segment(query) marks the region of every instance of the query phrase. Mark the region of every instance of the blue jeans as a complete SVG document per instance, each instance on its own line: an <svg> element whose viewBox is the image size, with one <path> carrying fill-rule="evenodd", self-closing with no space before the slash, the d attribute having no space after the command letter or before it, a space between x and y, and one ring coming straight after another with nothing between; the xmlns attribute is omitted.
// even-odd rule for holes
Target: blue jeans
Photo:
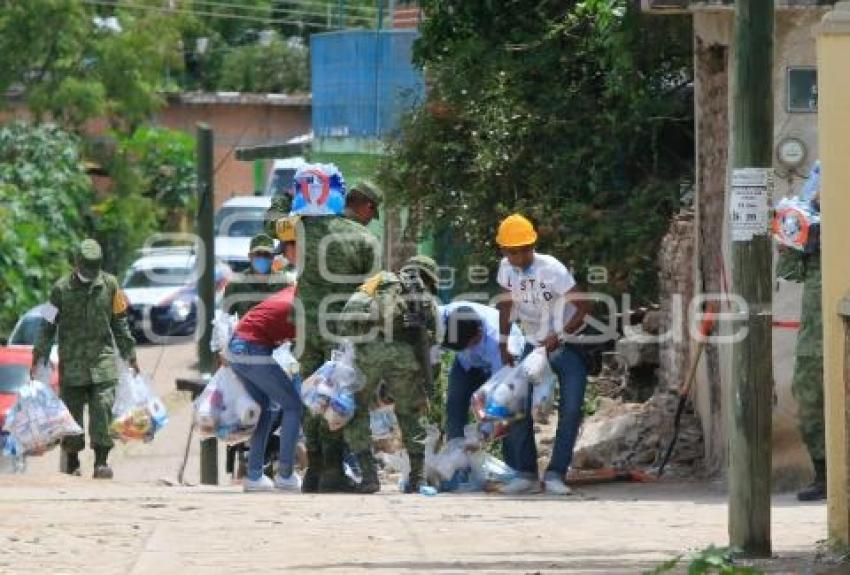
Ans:
<svg viewBox="0 0 850 575"><path fill-rule="evenodd" d="M281 477L289 477L293 471L296 445L299 435L302 412L302 405L298 388L300 381L292 381L271 356L272 348L248 342L234 336L229 345L229 363L235 373L241 377L249 394L261 406L261 415L251 438L249 451L247 478L256 481L262 477L266 447L275 423L280 419L279 465Z"/></svg>
<svg viewBox="0 0 850 575"><path fill-rule="evenodd" d="M582 408L587 379L587 368L582 358L569 344L563 345L549 356L550 365L557 377L559 384L558 421L553 450L546 473L563 478L569 468L582 417ZM538 476L537 453L534 435L534 424L531 417L527 417L513 425L509 433L504 440L504 449L507 463L523 476L536 479ZM529 354L535 347L527 345L524 351L524 356ZM527 414L531 412L531 393L529 393Z"/></svg>
<svg viewBox="0 0 850 575"><path fill-rule="evenodd" d="M455 358L448 377L448 384L446 406L446 428L448 439L460 438L464 437L464 426L467 424L471 398L474 392L488 380L490 374L478 368L467 370L460 365L459 361Z"/></svg>

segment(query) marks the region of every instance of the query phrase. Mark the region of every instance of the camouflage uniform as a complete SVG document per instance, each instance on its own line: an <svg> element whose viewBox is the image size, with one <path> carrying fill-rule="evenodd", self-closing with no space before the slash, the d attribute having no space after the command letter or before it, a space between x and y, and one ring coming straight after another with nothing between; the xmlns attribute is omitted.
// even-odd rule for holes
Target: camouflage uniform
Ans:
<svg viewBox="0 0 850 575"><path fill-rule="evenodd" d="M357 409L353 418L343 429L346 442L357 457L364 474L365 492L375 492L379 487L371 454L371 436L369 410L377 397L379 386L394 400L404 445L408 452L411 464L410 484L417 488L422 476L425 431L422 422L427 417L428 403L428 383L420 359L417 355L417 340L419 328L406 326L404 320L410 311L407 295L399 276L388 272L382 272L367 280L349 300L345 308L346 317L343 332L350 336L366 335L374 326L378 329L377 339L356 343L356 365L366 376L366 386L357 395ZM436 323L436 306L429 300L424 307L425 316L421 318L433 341Z"/></svg>
<svg viewBox="0 0 850 575"><path fill-rule="evenodd" d="M113 445L109 430L118 375L115 348L123 359L135 363L135 342L129 329L126 315L127 303L115 277L105 272L92 270L96 274L91 282L83 283L77 276L76 271L59 280L52 289L49 301L56 309L57 313L53 321L45 321L34 349L34 363L47 361L55 337L58 331L60 382L60 395L74 418L82 427L84 405L89 405L89 432L91 445L102 464L106 466L106 455ZM63 450L74 455L84 448L84 436L69 436L62 440ZM100 247L92 240L85 240L81 247L81 258L100 261Z"/></svg>
<svg viewBox="0 0 850 575"><path fill-rule="evenodd" d="M340 313L347 299L367 276L379 267L380 254L376 249L374 237L360 224L338 216L306 216L301 218L303 238L299 236L296 243L303 246L303 265L299 264L302 271L298 278L298 298L303 309L305 332L299 335L303 343L303 351L299 359L303 376L308 377L326 361L336 344L322 338L319 328L321 302L328 295L339 296L338 301L325 307L325 313ZM305 490L309 491L318 488L314 483L321 483L321 490L333 490L344 486L342 467L343 444L341 431L330 432L323 418L306 413L303 422L308 458L308 471L305 477ZM324 267L330 272L351 277L337 282L322 277L319 258L321 239L335 235L340 239L326 244ZM334 325L328 325L332 332Z"/></svg>
<svg viewBox="0 0 850 575"><path fill-rule="evenodd" d="M803 281L802 309L800 327L797 338L795 367L792 382L792 391L797 401L801 435L806 445L816 471L816 482L825 481L825 442L824 409L821 280L819 253L804 255L798 252L787 251L780 255L776 275L792 281Z"/></svg>

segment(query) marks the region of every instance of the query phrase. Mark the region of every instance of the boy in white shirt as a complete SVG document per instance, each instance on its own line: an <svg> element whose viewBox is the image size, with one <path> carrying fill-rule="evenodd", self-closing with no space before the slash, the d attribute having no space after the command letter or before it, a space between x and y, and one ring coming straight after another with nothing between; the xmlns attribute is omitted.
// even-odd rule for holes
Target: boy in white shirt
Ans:
<svg viewBox="0 0 850 575"><path fill-rule="evenodd" d="M521 215L515 213L501 222L496 239L503 255L496 280L504 291L498 306L500 313L500 351L505 363L513 363L507 348L507 340L513 320L518 320L526 339L525 355L536 347L543 346L548 350L550 364L559 381L558 423L552 455L543 478L547 493L569 494L565 481L582 417L582 407L587 377L587 368L581 354L567 340L583 327L589 303L581 297L575 280L565 266L554 257L534 252L537 235L531 222ZM508 493L539 492L540 486L537 464L537 454L532 420L528 417L514 425L504 441L507 461L520 475L502 489Z"/></svg>

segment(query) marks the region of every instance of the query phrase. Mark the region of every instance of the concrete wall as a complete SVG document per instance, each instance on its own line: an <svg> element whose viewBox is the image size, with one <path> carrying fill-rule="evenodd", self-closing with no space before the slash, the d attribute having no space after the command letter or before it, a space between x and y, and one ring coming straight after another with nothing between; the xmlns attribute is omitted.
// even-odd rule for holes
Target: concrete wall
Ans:
<svg viewBox="0 0 850 575"><path fill-rule="evenodd" d="M694 266L697 290L706 293L723 291L724 284L731 280L726 232L727 193L730 174L732 71L734 48L732 40L733 12L729 10L699 11L694 12L695 93L697 146L696 205L698 228ZM787 66L816 66L815 45L811 29L822 17L824 8L777 10L776 17L774 72L775 120L774 139L777 143L787 136L795 136L804 141L811 153L801 171L806 173L817 154L817 115L810 113L788 113L787 108ZM780 490L795 488L809 480L811 466L797 429L796 405L790 391L796 330L775 327L773 344L776 400L774 411L774 487ZM727 448L726 428L729 384L731 377L731 345L708 345L699 373L695 402L704 427L707 468L719 476L725 473ZM774 320L794 321L799 319L801 288L795 284L779 281L774 295ZM787 171L775 161L777 172L776 198L798 188L801 182L799 177L786 178Z"/></svg>
<svg viewBox="0 0 850 575"><path fill-rule="evenodd" d="M206 122L214 131L214 150L216 171L215 178L215 202L216 208L233 195L253 194L253 171L252 162L235 160L235 147L261 144L282 143L291 138L310 132L311 128L311 115L309 103L305 105L279 105L271 103L173 101L162 109L154 122L172 129L185 131L194 135L197 122Z"/></svg>

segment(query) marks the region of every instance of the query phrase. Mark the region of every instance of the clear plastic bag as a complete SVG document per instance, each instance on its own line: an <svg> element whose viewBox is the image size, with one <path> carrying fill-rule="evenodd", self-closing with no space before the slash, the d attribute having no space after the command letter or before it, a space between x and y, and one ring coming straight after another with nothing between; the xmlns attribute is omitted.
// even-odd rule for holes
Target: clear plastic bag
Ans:
<svg viewBox="0 0 850 575"><path fill-rule="evenodd" d="M292 346L291 342L286 342L273 351L272 356L275 361L287 375L290 379L294 379L298 376L300 369L299 363L292 353Z"/></svg>
<svg viewBox="0 0 850 575"><path fill-rule="evenodd" d="M329 361L325 362L322 366L302 383L300 392L302 401L311 412L325 418L331 430L338 430L351 420L355 412L356 406L355 394L365 386L365 376L354 366L354 346L347 341L339 350L334 350Z"/></svg>
<svg viewBox="0 0 850 575"><path fill-rule="evenodd" d="M370 413L370 427L372 439L378 441L389 439L395 435L399 428L399 423L394 408L394 404L386 404L371 410Z"/></svg>
<svg viewBox="0 0 850 575"><path fill-rule="evenodd" d="M537 422L541 422L545 423L554 409L555 391L557 380L556 375L550 369L542 381L532 387L532 418Z"/></svg>
<svg viewBox="0 0 850 575"><path fill-rule="evenodd" d="M480 488L486 491L491 491L497 489L499 485L503 485L509 482L517 476L517 472L502 461L488 453L482 450L471 454L470 457L471 468L470 481Z"/></svg>
<svg viewBox="0 0 850 575"><path fill-rule="evenodd" d="M65 405L50 386L36 380L33 380L19 388L17 400L8 413L3 429L10 433L16 444L18 452L25 455L40 455L56 446L62 437L73 435L81 435L83 431L73 418Z"/></svg>
<svg viewBox="0 0 850 575"><path fill-rule="evenodd" d="M210 340L210 348L213 353L219 353L226 349L238 322L238 315L234 313L230 315L221 310L216 310L212 324L212 330Z"/></svg>
<svg viewBox="0 0 850 575"><path fill-rule="evenodd" d="M154 393L149 383L142 375L123 365L120 372L113 412L113 420L110 426L110 436L122 441L139 440L150 443L156 433L164 427L168 420L167 410L162 402Z"/></svg>
<svg viewBox="0 0 850 575"><path fill-rule="evenodd" d="M497 372L473 394L471 404L474 415L480 422L514 420L523 418L528 391L528 380L523 371L518 367L505 366Z"/></svg>
<svg viewBox="0 0 850 575"><path fill-rule="evenodd" d="M12 436L7 432L0 432L0 475L7 474L17 474L24 473L26 469L26 459Z"/></svg>
<svg viewBox="0 0 850 575"><path fill-rule="evenodd" d="M217 370L196 401L194 408L195 427L202 438L215 437L227 444L239 443L250 439L261 415L261 407L248 393L242 381L230 367L225 366Z"/></svg>

